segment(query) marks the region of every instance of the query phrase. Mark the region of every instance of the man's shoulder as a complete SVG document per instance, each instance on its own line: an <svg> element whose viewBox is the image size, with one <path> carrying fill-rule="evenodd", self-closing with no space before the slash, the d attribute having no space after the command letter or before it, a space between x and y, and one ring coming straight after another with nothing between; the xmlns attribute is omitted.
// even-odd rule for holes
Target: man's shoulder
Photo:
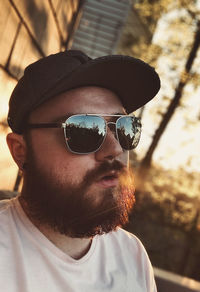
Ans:
<svg viewBox="0 0 200 292"><path fill-rule="evenodd" d="M137 270L145 269L147 270L151 269L151 265L146 251L143 245L139 239L133 234L123 229L119 228L117 230L109 233L102 237L101 247L105 255L109 256L110 260L114 262L117 257L117 261L122 265L126 266L127 270L131 269L136 271Z"/></svg>
<svg viewBox="0 0 200 292"><path fill-rule="evenodd" d="M119 240L125 240L129 242L137 242L137 243L141 241L132 233L124 229L120 228L119 227L116 231L112 231L110 234L110 236L115 238Z"/></svg>
<svg viewBox="0 0 200 292"><path fill-rule="evenodd" d="M111 232L106 235L105 240L108 241L109 241L115 245L120 246L124 249L126 248L126 249L130 250L146 252L144 247L140 240L133 234L121 228L119 228L115 231Z"/></svg>

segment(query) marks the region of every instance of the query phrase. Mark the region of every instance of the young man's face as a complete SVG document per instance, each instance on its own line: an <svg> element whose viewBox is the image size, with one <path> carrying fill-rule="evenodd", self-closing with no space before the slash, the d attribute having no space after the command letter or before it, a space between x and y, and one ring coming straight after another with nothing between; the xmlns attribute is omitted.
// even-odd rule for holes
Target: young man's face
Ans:
<svg viewBox="0 0 200 292"><path fill-rule="evenodd" d="M121 177L129 177L127 165L128 163L128 152L123 150L114 136L113 132L108 128L107 135L100 149L96 152L84 155L71 153L65 143L63 130L58 128L51 128L47 129L31 129L27 136L27 166L24 176L24 183L22 195L27 202L31 216L40 222L47 224L56 230L64 234L74 237L86 237L110 231L127 222L127 216L134 202L134 187L131 180L131 184L127 185ZM116 95L109 90L97 87L85 87L66 92L56 97L42 105L31 114L29 120L30 123L50 123L70 114L93 113L98 114L125 114L124 108Z"/></svg>

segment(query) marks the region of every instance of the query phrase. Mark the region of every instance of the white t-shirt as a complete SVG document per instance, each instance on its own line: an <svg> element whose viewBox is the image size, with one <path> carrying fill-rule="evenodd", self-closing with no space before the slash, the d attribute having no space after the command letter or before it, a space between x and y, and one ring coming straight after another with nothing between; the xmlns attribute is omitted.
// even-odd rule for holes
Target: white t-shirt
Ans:
<svg viewBox="0 0 200 292"><path fill-rule="evenodd" d="M85 256L78 260L73 259L58 248L41 233L31 222L25 214L17 198L0 202L0 291L9 292L105 292L156 292L156 288L151 264L144 248L140 241L133 235L119 228L117 231L100 236L95 236L89 250Z"/></svg>

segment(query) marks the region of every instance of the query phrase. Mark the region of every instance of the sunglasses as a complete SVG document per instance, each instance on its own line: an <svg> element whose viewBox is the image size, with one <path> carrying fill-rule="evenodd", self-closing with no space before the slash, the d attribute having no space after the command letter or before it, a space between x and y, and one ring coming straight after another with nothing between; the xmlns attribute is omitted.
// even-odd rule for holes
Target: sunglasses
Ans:
<svg viewBox="0 0 200 292"><path fill-rule="evenodd" d="M138 144L140 139L141 131L141 125L140 118L138 118L133 115L130 116L126 115L117 115L81 114L77 114L69 117L64 122L56 123L40 123L28 124L27 128L31 129L36 128L63 128L64 132L65 141L68 148L72 153L79 154L87 154L95 152L99 150L103 143L106 137L108 127L113 132L115 137L118 141L123 150L131 150L135 148ZM116 121L106 121L105 117L111 118Z"/></svg>

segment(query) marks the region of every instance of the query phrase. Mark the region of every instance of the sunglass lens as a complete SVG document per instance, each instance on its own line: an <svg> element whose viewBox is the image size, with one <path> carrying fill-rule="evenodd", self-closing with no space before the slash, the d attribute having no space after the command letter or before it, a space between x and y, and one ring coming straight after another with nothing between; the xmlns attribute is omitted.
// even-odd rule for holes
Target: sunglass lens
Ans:
<svg viewBox="0 0 200 292"><path fill-rule="evenodd" d="M74 115L67 119L66 124L66 137L68 146L71 151L76 153L85 154L96 151L100 147L103 142L105 136L106 130L106 125L104 119L100 117L96 116L78 115Z"/></svg>
<svg viewBox="0 0 200 292"><path fill-rule="evenodd" d="M131 150L135 148L138 144L140 139L141 131L141 125L138 119L134 117L128 116L126 117L122 117L118 119L116 127L117 127L117 131L119 142L122 148L126 150Z"/></svg>

